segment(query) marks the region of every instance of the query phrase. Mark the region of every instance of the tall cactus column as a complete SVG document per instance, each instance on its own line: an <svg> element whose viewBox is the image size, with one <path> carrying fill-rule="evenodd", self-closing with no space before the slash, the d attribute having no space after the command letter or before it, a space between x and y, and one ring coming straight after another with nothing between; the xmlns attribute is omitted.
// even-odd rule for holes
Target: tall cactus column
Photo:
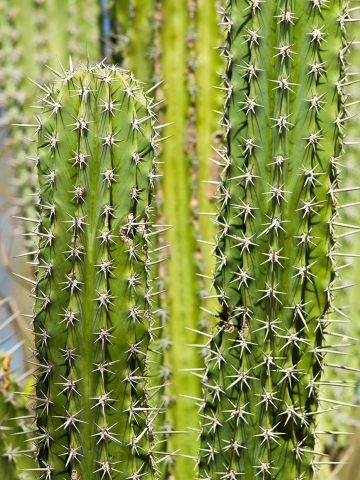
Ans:
<svg viewBox="0 0 360 480"><path fill-rule="evenodd" d="M46 88L44 108L39 117L38 138L38 173L40 185L39 209L40 213L38 267L35 295L34 327L39 368L36 389L37 398L38 454L40 469L46 478L68 480L75 478L92 479L154 478L156 467L152 451L154 439L152 425L157 410L148 405L147 376L147 348L151 331L151 304L154 293L148 283L152 232L148 221L153 178L155 137L153 126L155 116L141 88L130 73L100 64L94 67L84 67L64 73L50 89Z"/></svg>
<svg viewBox="0 0 360 480"><path fill-rule="evenodd" d="M317 467L314 457L317 413L323 408L319 403L319 383L324 366L323 354L327 315L335 308L332 304L336 274L334 225L337 214L337 167L342 151L342 127L345 120L343 87L346 81L344 56L347 48L344 32L346 13L344 1L278 1L228 1L223 22L228 28L227 44L224 52L228 65L224 88L227 97L223 123L227 129L227 155L225 159L218 218L220 229L217 240L216 288L223 307L219 323L209 344L210 351L204 383L204 404L201 448L199 454L201 479L246 478L301 480L310 479Z"/></svg>
<svg viewBox="0 0 360 480"><path fill-rule="evenodd" d="M173 343L165 354L165 360L171 370L169 393L171 401L168 410L168 420L172 425L174 430L182 432L169 439L170 450L180 452L172 471L175 478L190 478L193 474L193 463L185 456L196 456L196 434L190 430L198 427L198 420L192 400L183 396L198 397L202 393L198 378L191 373L197 373L195 369L201 367L201 362L194 348L188 348L188 344L198 344L197 334L190 330L196 328L199 315L199 299L194 293L199 289L199 283L196 277L196 270L194 229L190 222L191 212L190 206L191 192L190 162L184 148L186 137L186 127L189 110L189 94L186 88L187 51L186 44L187 29L189 24L189 15L187 2L180 2L176 0L162 0L163 22L161 33L161 40L164 47L161 57L161 73L164 79L164 94L167 99L167 107L164 113L164 123L174 122L163 130L165 136L173 136L163 145L162 154L165 162L162 171L164 175L161 185L164 198L164 204L161 210L164 214L166 223L175 225L166 236L170 246L170 257L166 264L166 272L165 281L167 292L165 304L168 312L169 320L166 331ZM164 383L169 379L164 376Z"/></svg>

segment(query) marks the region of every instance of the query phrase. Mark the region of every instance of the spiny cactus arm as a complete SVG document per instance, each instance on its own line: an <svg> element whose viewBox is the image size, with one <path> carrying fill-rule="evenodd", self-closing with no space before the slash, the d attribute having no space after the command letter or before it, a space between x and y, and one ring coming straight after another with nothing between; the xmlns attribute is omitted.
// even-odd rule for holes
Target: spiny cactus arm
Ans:
<svg viewBox="0 0 360 480"><path fill-rule="evenodd" d="M9 401L10 394L9 391L10 382L9 377L9 358L5 355L1 355L0 359L2 362L0 374L1 374L0 379L0 462L1 470L10 480L15 479L18 473L15 461L12 461L11 452L8 457L10 439L13 432L11 427L8 425L9 415L13 405ZM10 446L10 452L14 449Z"/></svg>
<svg viewBox="0 0 360 480"><path fill-rule="evenodd" d="M38 174L40 193L39 204L43 205L41 213L42 218L39 228L40 241L38 258L39 266L37 277L34 330L40 368L37 379L36 392L38 398L44 398L48 405L47 410L37 417L37 425L39 432L44 431L44 437L39 446L39 459L49 465L56 476L57 472L66 471L67 459L65 455L69 440L65 439L62 416L66 414L63 403L63 396L72 391L67 389L69 367L63 354L67 349L67 328L71 328L71 324L65 314L69 309L70 294L63 284L66 279L63 268L68 275L72 269L71 251L66 254L72 247L72 231L67 222L74 217L76 204L73 198L72 187L76 182L76 171L75 160L71 161L77 151L77 134L76 129L68 134L65 125L73 124L73 119L67 109L45 107L46 117L42 117L39 125L38 154ZM52 92L45 99L53 103L59 100L56 91ZM79 102L75 85L72 113L76 113L76 106ZM61 107L70 97L70 91L61 94ZM61 263L63 269L54 268L54 260ZM58 399L54 404L49 392ZM59 138L63 140L60 149L57 145ZM57 319L57 322L50 322L51 318ZM55 161L59 168L54 169ZM70 131L74 127L67 127ZM64 405L69 411L69 406ZM63 191L65 184L67 189Z"/></svg>
<svg viewBox="0 0 360 480"><path fill-rule="evenodd" d="M346 96L340 84L347 81L345 56L348 49L344 26L341 20L345 12L345 2L334 2L330 7L321 9L321 20L315 11L306 30L311 42L311 59L307 61L311 79L311 88L307 94L308 113L313 120L306 136L308 153L306 159L302 161L300 176L302 188L307 191L307 197L303 201L311 202L314 206L304 203L301 210L308 223L307 228L302 234L308 232L313 243L301 244L302 248L306 250L306 264L298 265L297 278L302 277L303 289L302 308L306 326L297 315L298 329L303 328L311 346L303 346L304 355L299 359L298 370L308 373L299 384L298 390L293 397L293 401L307 412L310 423L308 432L317 435L317 411L338 408L327 402L317 403L319 398L327 398L322 395L322 384L317 385L328 361L323 359L328 349L341 354L328 331L328 319L340 319L339 302L334 302L340 287L336 279L337 256L333 255L335 247L335 233L336 225L339 221L338 199L339 167L338 162L343 152L345 108ZM302 443L301 448L315 451L313 439L307 438ZM323 63L325 80L319 75L312 71L318 63ZM314 470L321 469L322 462L326 465L328 459L317 458L313 466ZM296 82L304 85L306 81L304 73L299 73ZM324 384L331 378L328 374L323 380ZM338 379L339 373L328 371L334 375ZM307 206L313 210L307 213ZM300 9L295 14L300 15ZM334 348L328 347L333 344Z"/></svg>
<svg viewBox="0 0 360 480"><path fill-rule="evenodd" d="M38 166L42 220L39 229L39 269L37 281L34 323L40 367L37 384L37 396L48 400L48 410L38 417L38 428L47 434L39 449L39 459L56 479L75 471L81 477L92 479L108 473L112 478L136 478L136 472L154 477L156 466L151 449L153 444L152 425L157 410L147 405L147 357L152 299L156 292L149 290L147 249L152 245L148 218L152 184L152 172L156 136L153 129L154 114L139 85L130 73L101 65L65 72L53 87L48 98L61 106L55 111L46 104L40 118L38 146L39 158Z"/></svg>
<svg viewBox="0 0 360 480"><path fill-rule="evenodd" d="M335 276L332 253L335 242L333 224L336 213L336 172L333 159L341 153L341 134L334 123L343 106L343 97L337 86L344 78L344 63L340 53L345 44L341 27L341 17L345 12L345 2L304 2L275 2L241 1L228 3L224 18L229 31L226 54L228 58L228 78L224 86L228 101L224 119L228 137L228 155L224 163L224 179L218 219L221 228L218 236L216 284L223 311L210 348L207 373L204 379L206 397L200 455L201 479L211 472L216 480L223 474L268 478L312 478L316 465L313 460L319 394L317 385L323 365L322 356L326 315L330 312L331 298L328 294ZM323 97L316 97L318 91L328 93L325 116L321 110ZM325 35L333 40L326 43Z"/></svg>
<svg viewBox="0 0 360 480"><path fill-rule="evenodd" d="M59 61L63 63L67 61L70 53L76 63L81 57L85 59L88 50L89 55L97 59L98 55L97 42L92 38L98 35L98 28L90 12L96 13L96 5L85 10L85 4L77 6L74 2L51 0L44 2L29 1L23 2L15 0L11 9L7 8L3 13L8 20L5 36L6 40L0 45L4 68L5 106L11 124L23 123L28 124L34 123L34 111L30 108L33 103L37 87L27 79L31 78L36 82L45 82L52 76L52 72L44 66L48 65L56 69L60 68ZM10 130L14 142L15 172L14 184L17 198L13 201L22 209L21 215L36 220L36 212L32 198L37 189L34 167L36 157L27 134L12 124ZM27 234L32 234L33 224L27 223ZM48 55L51 49L52 56Z"/></svg>

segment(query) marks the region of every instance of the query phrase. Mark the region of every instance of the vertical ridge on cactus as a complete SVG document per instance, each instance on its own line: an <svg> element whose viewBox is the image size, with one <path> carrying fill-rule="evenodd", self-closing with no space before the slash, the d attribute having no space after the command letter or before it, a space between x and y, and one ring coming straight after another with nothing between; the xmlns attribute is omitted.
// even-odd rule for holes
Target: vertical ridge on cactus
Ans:
<svg viewBox="0 0 360 480"><path fill-rule="evenodd" d="M156 144L155 115L139 84L129 72L100 64L93 67L81 67L61 73L60 78L48 88L38 124L38 172L40 189L38 205L41 221L37 232L39 239L37 283L35 289L34 329L39 367L36 386L37 397L45 399L48 408L37 414L37 427L39 432L38 455L41 471L47 470L52 478L70 479L70 475L89 479L107 476L111 479L148 477L156 478L156 461L152 451L155 441L152 426L158 409L149 403L152 394L147 389L147 350L151 332L151 307L155 291L149 286L148 277L151 262L148 252L154 232L149 221Z"/></svg>
<svg viewBox="0 0 360 480"><path fill-rule="evenodd" d="M332 431L331 435L321 435L319 444L322 451L328 454L327 460L331 462L342 460L344 454L352 443L353 434L356 430L356 419L358 415L358 397L357 390L359 346L359 326L357 321L358 315L357 288L353 287L336 291L338 308L342 311L343 315L337 314L327 329L330 334L336 334L329 337L329 343L326 363L335 364L339 362L340 354L347 360L342 362L352 369L340 369L327 366L327 377L333 381L321 383L321 397L329 400L323 405L336 406L333 401L349 405L328 412L320 416L318 427L320 431ZM356 226L358 219L358 203L356 198L359 173L358 161L359 145L353 145L347 152L347 159L341 174L343 179L342 192L339 196L339 205L342 224L353 226L350 231L345 227L337 226L336 238L341 243L342 251L348 254L356 254L360 251L359 234L360 230ZM344 256L337 257L337 270L339 275L351 284L358 285L358 266L356 259ZM335 468L332 464L321 466L321 471L317 472L317 478L325 480L329 478L331 470L335 469L338 475L346 477L346 471L352 469L349 464L356 462L357 458L356 453L350 462L341 462ZM347 111L347 116L357 116L359 107L357 99L357 84L353 83L347 91L348 97L345 107ZM359 55L358 45L353 45L347 58L352 81L358 79ZM353 121L346 125L346 141L354 141L357 136L357 123ZM349 27L348 38L355 38L358 26L352 17L350 23L345 23Z"/></svg>
<svg viewBox="0 0 360 480"><path fill-rule="evenodd" d="M203 406L201 436L202 446L199 452L200 478L262 478L311 479L317 467L315 459L317 414L321 411L319 382L325 366L323 361L327 319L336 308L333 304L336 260L333 252L336 246L334 230L337 218L338 166L344 149L342 123L347 117L344 108L346 97L343 89L347 81L345 56L349 47L342 18L346 13L346 1L312 2L239 0L227 2L223 23L229 32L223 53L228 63L223 89L227 98L223 122L227 137L227 154L224 158L223 182L220 186L215 284L222 308L219 323L210 342L206 373L203 380L205 397Z"/></svg>

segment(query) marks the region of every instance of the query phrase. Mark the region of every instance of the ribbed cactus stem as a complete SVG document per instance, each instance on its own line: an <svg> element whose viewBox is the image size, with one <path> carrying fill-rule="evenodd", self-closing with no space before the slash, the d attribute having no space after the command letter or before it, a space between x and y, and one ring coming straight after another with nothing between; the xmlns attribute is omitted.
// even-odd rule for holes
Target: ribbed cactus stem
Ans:
<svg viewBox="0 0 360 480"><path fill-rule="evenodd" d="M317 414L329 405L320 403L319 383L324 367L324 346L328 314L335 310L333 299L336 260L334 229L336 225L339 163L343 150L343 123L346 119L343 88L347 81L345 57L348 46L345 37L346 2L341 0L329 2L321 0L283 1L236 0L227 2L223 23L229 31L223 54L229 63L223 88L227 99L223 121L227 136L227 147L217 222L220 229L217 239L215 284L222 307L219 323L209 344L210 351L204 383L205 394L200 459L200 479L245 478L303 480L312 478L317 468L315 453Z"/></svg>
<svg viewBox="0 0 360 480"><path fill-rule="evenodd" d="M33 420L33 416L25 396L19 393L20 387L11 369L11 354L8 352L0 352L0 470L5 480L35 480L38 474L32 469L36 468L35 455L35 450L28 434L31 428Z"/></svg>
<svg viewBox="0 0 360 480"><path fill-rule="evenodd" d="M215 220L216 204L214 196L216 189L216 183L219 179L220 169L218 165L221 160L221 140L215 135L222 132L217 124L218 120L218 112L221 108L222 102L222 93L219 89L221 81L220 73L224 68L224 62L215 46L220 44L221 36L215 2L206 0L198 0L196 12L196 35L194 56L196 89L195 106L197 182L196 187L196 195L198 214L198 234L201 240L199 247L201 254L199 265L199 270L202 276L203 290L207 294L212 284L212 276L214 269L215 259L212 254L214 237L217 227ZM218 302L211 294L209 299L202 295L202 305L209 310L216 307ZM209 322L203 317L200 322L200 327ZM209 217L213 220L209 223Z"/></svg>
<svg viewBox="0 0 360 480"><path fill-rule="evenodd" d="M41 471L51 479L120 479L155 478L156 465L152 450L154 442L152 426L157 410L148 404L151 393L147 389L147 350L151 332L151 303L155 293L149 285L151 239L155 232L150 227L149 220L154 170L154 157L156 142L155 117L148 99L131 73L101 64L92 67L83 67L63 72L58 80L45 90L44 107L39 117L38 138L38 173L40 186L39 205L41 220L38 230L39 241L37 278L35 292L34 329L39 367L36 389L37 397L44 407L38 411L37 424L39 431L38 457Z"/></svg>
<svg viewBox="0 0 360 480"><path fill-rule="evenodd" d="M149 89L152 84L152 80L154 73L154 57L157 53L154 47L155 2L155 0L135 0L132 5L133 9L133 17L129 31L129 49L124 63L126 67L133 71L136 76L143 81ZM141 35L138 34L141 30Z"/></svg>
<svg viewBox="0 0 360 480"><path fill-rule="evenodd" d="M193 406L193 397L198 398L201 393L201 385L194 369L202 368L202 362L195 348L188 348L189 345L198 344L197 323L199 319L199 280L196 276L195 242L194 227L189 220L192 214L190 206L191 190L190 162L187 141L190 136L187 129L189 120L190 97L184 77L189 51L186 44L188 29L192 21L186 1L164 0L161 9L163 21L160 31L161 44L163 45L161 60L161 75L164 80L164 95L167 99L164 120L168 125L164 130L164 136L172 136L164 145L162 153L165 162L161 171L164 175L161 185L164 202L160 209L165 218L165 222L174 226L166 235L166 240L170 245L171 256L166 265L165 281L167 292L164 305L167 310L169 319L164 336L171 342L165 354L166 369L163 370L164 380L170 383L167 393L170 401L167 411L167 418L174 431L188 431L187 435L174 435L169 438L169 451L179 451L183 454L173 458L175 465L171 467L171 473L176 478L190 478L193 474L193 465L187 458L196 456L196 435L194 431L198 426L198 418Z"/></svg>
<svg viewBox="0 0 360 480"><path fill-rule="evenodd" d="M59 62L66 63L70 54L74 61L88 57L97 60L99 53L97 42L99 30L96 20L98 11L97 2L61 0L48 0L44 1L30 0L12 0L10 9L8 2L0 1L0 39L1 79L3 84L4 102L10 125L9 129L14 142L15 176L15 196L14 203L20 207L20 215L33 219L37 218L32 195L36 193L36 173L34 176L34 160L35 154L27 133L16 126L19 122L26 124L33 123L33 105L37 87L28 81L28 77L37 82L47 82L54 75L45 65L58 69Z"/></svg>

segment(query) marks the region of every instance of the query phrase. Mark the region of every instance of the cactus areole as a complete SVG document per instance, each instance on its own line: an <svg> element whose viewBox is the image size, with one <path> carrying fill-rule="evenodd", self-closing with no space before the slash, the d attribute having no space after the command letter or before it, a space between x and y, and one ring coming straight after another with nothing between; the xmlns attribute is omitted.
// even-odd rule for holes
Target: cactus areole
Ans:
<svg viewBox="0 0 360 480"><path fill-rule="evenodd" d="M38 265L35 292L34 329L39 367L36 385L37 407L37 446L40 476L47 479L121 479L156 478L156 460L152 452L154 441L152 426L157 410L149 405L151 394L147 381L147 350L151 332L151 307L153 292L148 280L153 230L149 224L150 204L155 169L154 152L156 145L155 115L148 99L130 72L100 65L64 70L50 87L43 87L43 107L38 117L38 174L40 185L38 208L40 219L38 230Z"/></svg>
<svg viewBox="0 0 360 480"><path fill-rule="evenodd" d="M337 206L339 162L343 152L343 123L346 119L344 87L347 81L345 55L349 45L345 38L346 1L318 1L228 0L223 21L228 31L224 55L228 63L223 88L227 97L222 124L226 127L227 140L217 222L220 229L215 250L217 261L215 284L222 306L219 323L210 342L206 373L204 377L204 403L199 460L201 479L258 479L309 480L319 466L316 455L317 414L329 406L320 399L320 378L325 365L324 356L327 320L336 309L333 303L336 260L334 227L338 213Z"/></svg>

